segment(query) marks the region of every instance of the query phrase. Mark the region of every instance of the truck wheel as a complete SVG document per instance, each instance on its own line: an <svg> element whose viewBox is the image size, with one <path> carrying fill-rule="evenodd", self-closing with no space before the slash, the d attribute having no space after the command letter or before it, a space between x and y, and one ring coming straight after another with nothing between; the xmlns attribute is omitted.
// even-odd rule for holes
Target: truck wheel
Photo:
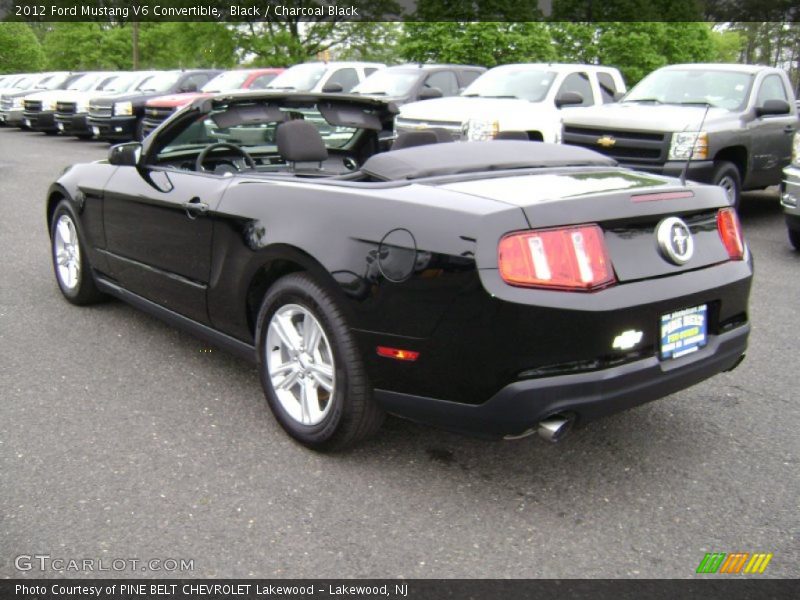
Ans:
<svg viewBox="0 0 800 600"><path fill-rule="evenodd" d="M740 201L741 185L741 178L738 169L733 163L726 161L720 161L716 163L712 183L722 187L732 205L738 209Z"/></svg>
<svg viewBox="0 0 800 600"><path fill-rule="evenodd" d="M263 301L257 320L258 365L263 390L273 414L287 433L302 444L316 450L342 449L353 445L375 432L381 425L385 414L373 399L373 392L356 342L342 312L329 292L306 274L296 273L281 278L270 288Z"/></svg>
<svg viewBox="0 0 800 600"><path fill-rule="evenodd" d="M788 236L791 243L795 250L800 251L800 230L788 229Z"/></svg>

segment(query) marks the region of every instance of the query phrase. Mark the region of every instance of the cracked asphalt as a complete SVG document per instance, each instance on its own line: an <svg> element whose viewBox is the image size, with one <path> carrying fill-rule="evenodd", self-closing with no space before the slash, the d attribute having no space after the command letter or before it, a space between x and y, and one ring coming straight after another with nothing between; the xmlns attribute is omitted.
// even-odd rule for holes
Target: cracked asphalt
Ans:
<svg viewBox="0 0 800 600"><path fill-rule="evenodd" d="M106 145L0 128L0 508L0 577L94 576L309 577L691 577L706 552L773 552L765 577L798 577L800 556L798 356L800 289L800 255L789 247L775 191L747 195L741 217L757 263L751 304L752 334L747 360L737 369L678 394L580 429L555 446L534 437L508 443L477 440L391 419L377 438L346 454L326 456L302 448L286 437L267 410L254 368L119 302L78 309L61 300L51 270L44 212L46 188L68 164L105 157ZM127 571L106 573L15 568L16 556L44 553L54 559L193 560L192 571Z"/></svg>

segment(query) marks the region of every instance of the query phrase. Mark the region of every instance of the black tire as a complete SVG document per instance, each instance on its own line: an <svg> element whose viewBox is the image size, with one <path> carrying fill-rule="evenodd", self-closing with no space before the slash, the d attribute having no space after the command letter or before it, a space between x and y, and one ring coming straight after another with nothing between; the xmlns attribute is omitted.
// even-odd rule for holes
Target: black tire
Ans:
<svg viewBox="0 0 800 600"><path fill-rule="evenodd" d="M721 187L725 190L734 207L738 209L740 203L741 191L741 177L738 169L733 163L726 161L719 161L715 163L715 168L712 180L712 183Z"/></svg>
<svg viewBox="0 0 800 600"><path fill-rule="evenodd" d="M66 200L62 200L55 209L50 226L51 246L51 255L56 281L63 296L71 303L77 305L88 305L104 300L105 296L96 287L87 253L84 250L83 236L78 227L78 221ZM60 273L58 252L59 234L56 229L62 218L67 219L72 225L76 241L76 247L73 251L78 259L78 269L74 285L69 285L69 281L65 280Z"/></svg>
<svg viewBox="0 0 800 600"><path fill-rule="evenodd" d="M800 230L788 229L788 236L791 243L795 250L800 251Z"/></svg>
<svg viewBox="0 0 800 600"><path fill-rule="evenodd" d="M370 383L357 345L343 314L332 295L305 273L294 273L281 278L268 291L262 303L257 320L256 336L259 372L263 389L270 408L280 424L289 435L302 444L315 450L340 450L354 445L376 432L386 415L373 399L373 389ZM330 349L330 357L335 375L333 389L325 404L329 408L321 421L315 424L303 424L288 412L277 395L270 373L267 353L276 349L267 349L268 333L274 314L293 306L304 310L312 315L324 334L324 341Z"/></svg>

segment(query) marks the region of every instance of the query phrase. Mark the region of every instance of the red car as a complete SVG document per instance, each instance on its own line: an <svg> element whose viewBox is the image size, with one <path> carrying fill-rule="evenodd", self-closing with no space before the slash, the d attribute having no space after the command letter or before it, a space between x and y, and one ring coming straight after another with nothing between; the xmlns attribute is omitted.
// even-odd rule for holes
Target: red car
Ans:
<svg viewBox="0 0 800 600"><path fill-rule="evenodd" d="M221 73L209 81L198 92L180 93L157 97L147 101L145 107L145 116L143 122L143 130L145 137L176 111L197 98L210 96L220 92L246 89L257 90L263 89L279 74L285 70L282 68L261 68L257 69L232 70Z"/></svg>

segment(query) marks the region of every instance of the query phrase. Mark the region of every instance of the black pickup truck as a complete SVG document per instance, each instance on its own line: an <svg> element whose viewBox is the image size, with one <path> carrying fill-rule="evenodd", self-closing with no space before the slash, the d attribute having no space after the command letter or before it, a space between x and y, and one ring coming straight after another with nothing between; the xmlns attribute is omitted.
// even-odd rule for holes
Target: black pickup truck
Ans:
<svg viewBox="0 0 800 600"><path fill-rule="evenodd" d="M687 64L669 66L656 70L640 82L618 103L586 108L565 114L563 121L563 143L594 149L616 159L623 165L640 170L675 176L686 170L688 180L718 184L725 189L732 204L738 205L740 192L780 184L782 169L790 163L793 133L798 129L798 115L792 87L784 70L763 66L732 64Z"/></svg>
<svg viewBox="0 0 800 600"><path fill-rule="evenodd" d="M168 94L194 92L220 72L219 70L187 70L185 71L164 71L150 79L137 90L128 94L110 97L93 98L89 104L88 123L92 130L94 137L107 140L141 140L143 136L143 121L146 101L151 98Z"/></svg>

